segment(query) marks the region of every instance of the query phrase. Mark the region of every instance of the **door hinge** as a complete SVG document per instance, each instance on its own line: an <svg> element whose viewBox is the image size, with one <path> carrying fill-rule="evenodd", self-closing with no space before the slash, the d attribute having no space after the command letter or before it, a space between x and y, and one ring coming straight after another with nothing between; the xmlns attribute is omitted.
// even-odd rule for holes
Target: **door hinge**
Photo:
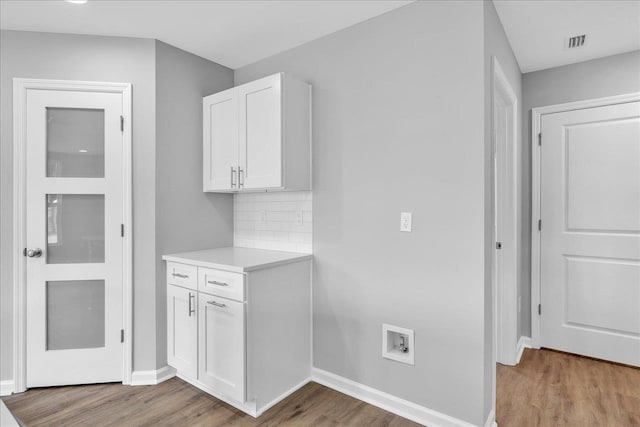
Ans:
<svg viewBox="0 0 640 427"><path fill-rule="evenodd" d="M124 130L124 118L121 114L120 119L120 124L121 132L125 131Z"/></svg>
<svg viewBox="0 0 640 427"><path fill-rule="evenodd" d="M121 237L124 237L124 224L121 224Z"/></svg>
<svg viewBox="0 0 640 427"><path fill-rule="evenodd" d="M538 133L538 145L541 146L541 140L542 134L540 133Z"/></svg>
<svg viewBox="0 0 640 427"><path fill-rule="evenodd" d="M496 242L496 249L502 249L502 242Z"/></svg>
<svg viewBox="0 0 640 427"><path fill-rule="evenodd" d="M541 315L541 304L538 304L538 314Z"/></svg>
<svg viewBox="0 0 640 427"><path fill-rule="evenodd" d="M121 343L124 343L124 329L121 329L121 333L120 335L121 339Z"/></svg>
<svg viewBox="0 0 640 427"><path fill-rule="evenodd" d="M538 230L541 231L542 223L541 219L539 219L538 222Z"/></svg>
<svg viewBox="0 0 640 427"><path fill-rule="evenodd" d="M495 157L497 150L497 141L496 134L495 130L493 130L492 135L492 152L494 157Z"/></svg>

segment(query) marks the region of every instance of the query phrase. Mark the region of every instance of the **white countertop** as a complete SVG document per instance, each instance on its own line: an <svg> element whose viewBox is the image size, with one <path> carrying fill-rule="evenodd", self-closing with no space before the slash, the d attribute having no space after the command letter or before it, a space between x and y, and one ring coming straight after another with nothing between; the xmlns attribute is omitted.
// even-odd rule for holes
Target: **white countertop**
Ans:
<svg viewBox="0 0 640 427"><path fill-rule="evenodd" d="M268 250L233 247L225 247L223 248L211 249L173 254L163 255L162 260L181 263L233 272L242 273L289 263L312 259L312 254L307 254Z"/></svg>

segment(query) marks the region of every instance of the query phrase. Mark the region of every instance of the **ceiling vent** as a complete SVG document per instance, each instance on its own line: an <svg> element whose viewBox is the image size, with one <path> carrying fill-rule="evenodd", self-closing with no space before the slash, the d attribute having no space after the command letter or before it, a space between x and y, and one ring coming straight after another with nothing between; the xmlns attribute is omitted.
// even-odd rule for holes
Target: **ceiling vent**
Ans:
<svg viewBox="0 0 640 427"><path fill-rule="evenodd" d="M572 49L582 47L585 43L586 39L586 35L580 35L569 38L568 40L567 49Z"/></svg>

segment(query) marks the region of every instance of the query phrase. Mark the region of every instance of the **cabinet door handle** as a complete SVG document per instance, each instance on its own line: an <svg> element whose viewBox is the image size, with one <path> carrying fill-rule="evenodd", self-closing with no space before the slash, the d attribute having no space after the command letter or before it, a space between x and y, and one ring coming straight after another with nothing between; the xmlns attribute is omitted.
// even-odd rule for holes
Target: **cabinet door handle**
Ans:
<svg viewBox="0 0 640 427"><path fill-rule="evenodd" d="M236 185L234 177L235 177L236 172L233 166L231 166L231 188L234 188Z"/></svg>
<svg viewBox="0 0 640 427"><path fill-rule="evenodd" d="M195 308L192 305L192 298L195 299L195 294L189 293L189 302L188 307L189 305L189 310L188 314L190 318L195 312Z"/></svg>
<svg viewBox="0 0 640 427"><path fill-rule="evenodd" d="M238 186L240 187L244 187L244 171L238 165Z"/></svg>
<svg viewBox="0 0 640 427"><path fill-rule="evenodd" d="M226 304L224 304L218 303L212 300L213 301L207 301L207 305L208 304L219 307L223 308L226 307Z"/></svg>
<svg viewBox="0 0 640 427"><path fill-rule="evenodd" d="M185 279L189 277L188 275L181 274L177 273L173 273L172 276L175 277L181 278Z"/></svg>
<svg viewBox="0 0 640 427"><path fill-rule="evenodd" d="M213 285L222 286L230 286L227 283L215 281L213 280L211 281L206 282Z"/></svg>

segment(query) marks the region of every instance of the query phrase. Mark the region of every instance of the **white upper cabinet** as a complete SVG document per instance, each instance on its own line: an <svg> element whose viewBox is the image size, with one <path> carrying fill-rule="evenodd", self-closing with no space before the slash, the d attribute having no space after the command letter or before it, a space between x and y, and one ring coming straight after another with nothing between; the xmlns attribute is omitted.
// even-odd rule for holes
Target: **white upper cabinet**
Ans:
<svg viewBox="0 0 640 427"><path fill-rule="evenodd" d="M239 133L239 164L241 180L240 185L245 189L270 188L282 187L282 98L281 75L278 74L249 83L238 87L240 120L241 125Z"/></svg>
<svg viewBox="0 0 640 427"><path fill-rule="evenodd" d="M232 88L204 98L203 106L204 110L204 124L203 133L205 142L203 148L204 162L203 177L204 191L227 190L237 186L238 160L238 88Z"/></svg>
<svg viewBox="0 0 640 427"><path fill-rule="evenodd" d="M204 172L203 183L204 191L221 192L276 190L311 190L311 85L282 73L278 73L204 98L203 135Z"/></svg>

